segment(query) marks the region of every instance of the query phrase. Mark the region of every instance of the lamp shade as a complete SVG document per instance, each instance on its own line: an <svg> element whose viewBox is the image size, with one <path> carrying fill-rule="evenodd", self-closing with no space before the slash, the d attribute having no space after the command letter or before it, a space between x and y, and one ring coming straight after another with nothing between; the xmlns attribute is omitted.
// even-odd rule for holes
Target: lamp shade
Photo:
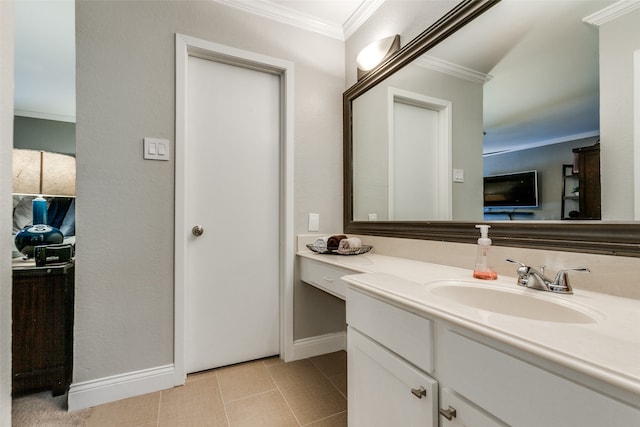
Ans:
<svg viewBox="0 0 640 427"><path fill-rule="evenodd" d="M18 194L55 196L75 196L76 166L76 157L64 154L24 149L13 149L13 193Z"/></svg>

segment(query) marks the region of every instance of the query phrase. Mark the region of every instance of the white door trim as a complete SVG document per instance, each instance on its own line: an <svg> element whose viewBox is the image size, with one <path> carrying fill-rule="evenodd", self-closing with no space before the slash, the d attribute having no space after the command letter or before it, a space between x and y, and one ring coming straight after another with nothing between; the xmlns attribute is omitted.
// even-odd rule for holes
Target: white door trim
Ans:
<svg viewBox="0 0 640 427"><path fill-rule="evenodd" d="M184 384L186 378L185 333L186 242L192 226L186 223L186 164L186 85L188 58L192 56L209 59L276 74L281 78L282 119L280 153L281 166L280 175L280 325L280 357L289 361L293 352L293 286L294 254L293 193L293 80L294 66L291 62L234 48L176 33L176 100L175 171L175 218L174 231L175 235L174 274L175 289L174 302L174 347L175 385Z"/></svg>
<svg viewBox="0 0 640 427"><path fill-rule="evenodd" d="M394 122L395 112L394 114L395 102L400 102L422 108L433 110L438 113L438 136L437 142L439 170L437 174L438 180L437 184L438 192L438 220L452 220L452 186L451 182L452 170L452 105L451 101L441 99L389 86L388 93L388 210L388 219L392 221L394 217L393 202L393 172L395 135Z"/></svg>
<svg viewBox="0 0 640 427"><path fill-rule="evenodd" d="M640 50L636 50L633 55L634 61L633 81L634 93L634 104L633 108L634 126L633 134L634 142L633 144L634 148L633 162L634 166L634 179L633 183L634 189L634 221L640 221L640 116Z"/></svg>

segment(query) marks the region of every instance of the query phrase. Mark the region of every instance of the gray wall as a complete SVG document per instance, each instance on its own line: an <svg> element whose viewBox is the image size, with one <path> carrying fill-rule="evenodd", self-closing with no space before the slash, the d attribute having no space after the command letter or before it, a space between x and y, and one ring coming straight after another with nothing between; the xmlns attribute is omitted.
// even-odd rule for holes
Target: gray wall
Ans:
<svg viewBox="0 0 640 427"><path fill-rule="evenodd" d="M633 219L633 199L634 189L640 182L633 182L634 159L634 111L633 52L640 49L640 10L636 10L604 24L599 28L600 40L600 78L601 160L602 178L602 219L624 219L629 220ZM640 112L636 111L636 117Z"/></svg>
<svg viewBox="0 0 640 427"><path fill-rule="evenodd" d="M77 223L76 311L74 383L173 363L173 289L174 163L143 161L141 146L143 137L150 136L174 140L174 67L174 33L179 33L291 61L295 64L294 175L295 233L306 232L308 212L320 212L322 233L338 232L342 227L341 93L344 89L344 45L341 41L247 14L219 3L202 1L148 2L80 1L76 2L77 94ZM301 337L343 329L345 307L299 283L295 289L295 335Z"/></svg>
<svg viewBox="0 0 640 427"><path fill-rule="evenodd" d="M56 121L28 117L14 116L14 148L31 149L55 152L66 154L75 154L75 123Z"/></svg>

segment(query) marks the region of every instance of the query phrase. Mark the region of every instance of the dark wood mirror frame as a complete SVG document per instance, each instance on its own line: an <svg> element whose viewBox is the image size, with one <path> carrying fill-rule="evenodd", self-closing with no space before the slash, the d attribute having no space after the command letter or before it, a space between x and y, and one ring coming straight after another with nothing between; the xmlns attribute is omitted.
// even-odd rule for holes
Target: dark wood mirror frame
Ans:
<svg viewBox="0 0 640 427"><path fill-rule="evenodd" d="M467 243L474 243L478 240L474 222L444 221L410 222L353 222L353 212L352 101L359 96L415 59L499 2L499 0L465 0L345 92L343 96L344 171L344 233ZM640 257L640 223L631 223L590 221L580 222L505 222L491 221L491 237L494 245L636 257Z"/></svg>

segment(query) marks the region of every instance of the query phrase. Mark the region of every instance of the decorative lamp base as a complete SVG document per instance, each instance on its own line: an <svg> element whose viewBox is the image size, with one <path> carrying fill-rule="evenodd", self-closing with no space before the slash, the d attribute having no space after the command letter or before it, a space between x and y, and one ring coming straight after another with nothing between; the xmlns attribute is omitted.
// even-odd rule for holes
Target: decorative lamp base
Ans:
<svg viewBox="0 0 640 427"><path fill-rule="evenodd" d="M18 250L30 258L34 256L34 248L38 246L54 244L59 244L63 242L63 234L56 228L42 224L41 224L27 226L17 233L15 239L15 244Z"/></svg>

